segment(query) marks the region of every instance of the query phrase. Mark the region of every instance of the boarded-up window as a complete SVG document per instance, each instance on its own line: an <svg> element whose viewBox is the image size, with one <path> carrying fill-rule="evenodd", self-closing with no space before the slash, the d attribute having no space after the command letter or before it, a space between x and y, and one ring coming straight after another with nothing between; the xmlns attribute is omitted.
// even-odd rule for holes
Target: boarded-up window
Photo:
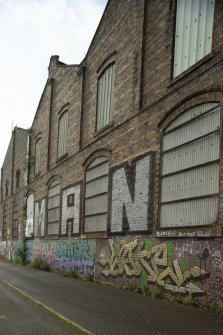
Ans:
<svg viewBox="0 0 223 335"><path fill-rule="evenodd" d="M85 232L95 232L106 231L107 227L107 204L108 182L108 159L105 157L98 157L89 165L86 171L85 197Z"/></svg>
<svg viewBox="0 0 223 335"><path fill-rule="evenodd" d="M13 204L13 215L12 232L12 237L14 238L18 238L18 229L19 215L18 202L16 199Z"/></svg>
<svg viewBox="0 0 223 335"><path fill-rule="evenodd" d="M5 183L5 196L7 197L9 194L9 180L7 179Z"/></svg>
<svg viewBox="0 0 223 335"><path fill-rule="evenodd" d="M35 168L35 174L39 174L40 172L40 161L41 157L40 152L40 146L41 140L40 138L36 141L35 146L35 165L34 170Z"/></svg>
<svg viewBox="0 0 223 335"><path fill-rule="evenodd" d="M5 238L7 237L7 208L5 205L3 208L3 226L2 237Z"/></svg>
<svg viewBox="0 0 223 335"><path fill-rule="evenodd" d="M211 52L214 9L214 0L177 0L176 26L175 41L174 70L174 78L201 59L206 55Z"/></svg>
<svg viewBox="0 0 223 335"><path fill-rule="evenodd" d="M67 136L68 118L68 113L67 111L63 113L59 120L59 125L58 142L58 150L57 154L58 158L59 158L66 154L67 152Z"/></svg>
<svg viewBox="0 0 223 335"><path fill-rule="evenodd" d="M50 185L48 192L48 206L47 235L57 235L59 232L60 209L60 181L58 180L54 180Z"/></svg>
<svg viewBox="0 0 223 335"><path fill-rule="evenodd" d="M17 170L16 173L16 187L17 189L20 185L20 170Z"/></svg>
<svg viewBox="0 0 223 335"><path fill-rule="evenodd" d="M161 199L160 222L161 227L194 226L211 224L217 220L218 210L219 180L219 167L220 127L220 106L216 103L207 103L195 107L187 111L178 117L165 131L163 135L162 169L161 190Z"/></svg>
<svg viewBox="0 0 223 335"><path fill-rule="evenodd" d="M114 63L107 67L106 69L101 75L98 80L98 87L97 108L97 130L99 130L107 125L112 121L113 111L113 101L114 81L115 65Z"/></svg>

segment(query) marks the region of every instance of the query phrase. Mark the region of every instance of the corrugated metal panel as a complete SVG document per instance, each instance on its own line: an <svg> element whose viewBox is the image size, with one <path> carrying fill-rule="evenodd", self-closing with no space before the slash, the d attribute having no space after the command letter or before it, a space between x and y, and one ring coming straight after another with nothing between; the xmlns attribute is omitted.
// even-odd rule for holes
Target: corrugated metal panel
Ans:
<svg viewBox="0 0 223 335"><path fill-rule="evenodd" d="M220 139L219 134L215 133L206 137L174 150L163 154L162 159L163 160L162 167L162 175L163 175L179 171L180 170L192 167L197 165L204 164L211 161L219 159L219 143Z"/></svg>
<svg viewBox="0 0 223 335"><path fill-rule="evenodd" d="M172 122L170 126L167 127L165 131L168 131L191 120L200 115L217 106L220 111L219 103L206 103L194 107L185 112L179 116Z"/></svg>
<svg viewBox="0 0 223 335"><path fill-rule="evenodd" d="M51 208L59 207L60 203L60 196L58 195L55 196L48 199L48 206L49 210Z"/></svg>
<svg viewBox="0 0 223 335"><path fill-rule="evenodd" d="M60 157L66 153L67 151L67 134L68 116L68 112L64 112L60 119L59 120L59 130L58 147L58 157Z"/></svg>
<svg viewBox="0 0 223 335"><path fill-rule="evenodd" d="M220 123L220 109L215 109L217 110L212 111L209 113L204 115L188 124L177 129L172 131L171 133L165 134L164 133L163 140L163 151L168 150L175 147L183 144L190 141L194 140L199 137L203 136L208 133L216 130L219 129Z"/></svg>
<svg viewBox="0 0 223 335"><path fill-rule="evenodd" d="M94 180L86 184L86 192L85 194L86 198L102 193L107 192L108 186L108 176L104 176L99 179Z"/></svg>
<svg viewBox="0 0 223 335"><path fill-rule="evenodd" d="M92 232L96 231L97 232L102 231L106 231L107 227L107 214L100 214L102 215L98 215L91 217L86 217L85 220L85 232Z"/></svg>
<svg viewBox="0 0 223 335"><path fill-rule="evenodd" d="M40 139L36 142L35 147L35 174L39 173L40 171L40 159L41 155L40 154L40 140L42 139Z"/></svg>
<svg viewBox="0 0 223 335"><path fill-rule="evenodd" d="M86 178L85 201L85 231L93 232L94 231L105 231L107 226L107 203L108 181L108 159L105 157L98 157L91 163L86 172Z"/></svg>
<svg viewBox="0 0 223 335"><path fill-rule="evenodd" d="M113 109L113 98L114 82L114 78L115 64L111 64L100 77L98 81L98 91L97 112L97 130L101 129L102 128L108 124L112 119Z"/></svg>
<svg viewBox="0 0 223 335"><path fill-rule="evenodd" d="M100 213L106 213L107 211L107 194L103 194L93 198L86 199L85 204L85 215L94 215Z"/></svg>
<svg viewBox="0 0 223 335"><path fill-rule="evenodd" d="M60 184L53 186L51 184L51 186L48 193L48 197L51 197L56 195L60 193Z"/></svg>
<svg viewBox="0 0 223 335"><path fill-rule="evenodd" d="M214 0L178 0L177 3L176 26L175 43L174 68L174 78L201 59L211 51L213 25L214 7Z"/></svg>
<svg viewBox="0 0 223 335"><path fill-rule="evenodd" d="M161 208L160 223L161 227L174 227L189 226L193 226L206 225L211 224L217 220L218 208L218 197L210 197L212 198L207 198L175 203L162 205Z"/></svg>
<svg viewBox="0 0 223 335"><path fill-rule="evenodd" d="M219 164L215 164L202 167L180 173L167 177L163 178L162 185L161 201L164 202L168 201L172 201L194 197L205 196L203 195L218 193L219 191Z"/></svg>
<svg viewBox="0 0 223 335"><path fill-rule="evenodd" d="M50 223L47 228L48 231L47 232L48 235L54 235L59 233L59 225L56 221L56 223Z"/></svg>
<svg viewBox="0 0 223 335"><path fill-rule="evenodd" d="M94 160L90 165L89 165L87 169L89 169L96 166L102 164L100 163L107 162L108 160L108 158L106 157L99 157L95 159Z"/></svg>
<svg viewBox="0 0 223 335"><path fill-rule="evenodd" d="M107 162L101 165L97 166L94 168L86 172L86 182L88 182L101 176L108 174L108 164Z"/></svg>
<svg viewBox="0 0 223 335"><path fill-rule="evenodd" d="M57 207L58 208L50 209L48 211L48 223L52 222L59 221L59 208Z"/></svg>

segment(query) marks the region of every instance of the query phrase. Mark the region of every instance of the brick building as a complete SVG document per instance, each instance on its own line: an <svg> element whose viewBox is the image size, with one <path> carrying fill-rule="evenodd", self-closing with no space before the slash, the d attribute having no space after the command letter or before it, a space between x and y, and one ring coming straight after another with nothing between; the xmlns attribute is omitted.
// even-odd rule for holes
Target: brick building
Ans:
<svg viewBox="0 0 223 335"><path fill-rule="evenodd" d="M20 235L13 236L12 201L16 196L16 186L11 187L9 199L3 195L7 179L14 186L16 182L16 171L22 171L22 163L10 162L11 152L17 152L13 145L13 134L2 170L2 199L1 203L2 241L1 254L7 256L8 247L15 253L24 233L27 246L27 259L39 258L48 262L53 270L77 270L83 275L89 274L100 280L111 281L118 285L159 286L169 294L196 295L213 303L223 304L223 246L222 242L223 192L222 145L221 147L223 86L222 77L223 23L223 3L219 0L186 1L182 0L151 1L147 0L109 0L99 25L84 60L79 65L67 65L61 62L58 56L51 56L48 78L35 115L30 133L23 131L24 143L18 148L19 157L27 157L27 137L30 141L28 157L28 186L18 191L26 206L26 218ZM5 214L5 206L10 206L10 215ZM16 127L14 134L20 131Z"/></svg>

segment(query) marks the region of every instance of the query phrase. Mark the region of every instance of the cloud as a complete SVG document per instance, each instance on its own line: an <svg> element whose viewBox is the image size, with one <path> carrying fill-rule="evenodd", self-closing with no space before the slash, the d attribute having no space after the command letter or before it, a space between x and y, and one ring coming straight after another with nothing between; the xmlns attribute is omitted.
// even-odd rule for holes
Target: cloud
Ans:
<svg viewBox="0 0 223 335"><path fill-rule="evenodd" d="M60 56L60 60L68 64L80 63L87 51L104 9L107 0L0 0L0 36L1 46L0 61L1 65L0 78L0 166L6 151L11 135L11 125L17 125L24 128L30 127L43 89L47 78L47 69L49 62L50 56L56 54Z"/></svg>

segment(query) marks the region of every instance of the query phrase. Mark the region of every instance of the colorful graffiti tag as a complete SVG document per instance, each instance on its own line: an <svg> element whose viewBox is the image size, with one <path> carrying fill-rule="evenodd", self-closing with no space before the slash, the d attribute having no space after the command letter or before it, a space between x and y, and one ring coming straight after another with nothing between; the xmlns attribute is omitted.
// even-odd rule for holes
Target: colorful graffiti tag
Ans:
<svg viewBox="0 0 223 335"><path fill-rule="evenodd" d="M68 271L77 270L81 275L84 274L94 275L94 264L96 245L96 240L73 240L71 241L43 241L33 242L33 258L37 258L45 261L49 264L52 270L59 271Z"/></svg>
<svg viewBox="0 0 223 335"><path fill-rule="evenodd" d="M196 282L208 277L209 273L205 270L195 265L194 265L184 270L178 259L173 259L172 255L168 255L168 248L167 243L163 243L153 246L149 243L146 244L145 241L141 241L139 237L135 237L133 241L128 242L124 239L120 240L116 246L113 240L108 240L109 246L109 254L107 255L104 253L98 263L103 267L102 273L105 277L114 276L112 277L125 275L129 277L138 277L145 271L147 275L147 283L155 283L159 286L163 287L166 290L183 294L191 293L192 294L202 294L206 293L196 284ZM169 267L170 259L172 264Z"/></svg>

